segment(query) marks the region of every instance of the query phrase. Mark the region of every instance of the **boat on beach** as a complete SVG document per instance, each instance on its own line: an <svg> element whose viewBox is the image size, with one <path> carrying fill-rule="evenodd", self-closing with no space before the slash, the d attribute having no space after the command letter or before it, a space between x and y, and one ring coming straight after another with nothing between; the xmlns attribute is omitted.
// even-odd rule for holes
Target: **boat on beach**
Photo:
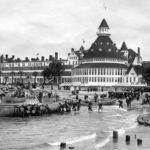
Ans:
<svg viewBox="0 0 150 150"><path fill-rule="evenodd" d="M10 104L6 103L0 103L0 117L20 117L23 115L19 112L21 111L18 112L18 109L19 111L22 106L23 108L23 105L26 105L26 107L30 106L29 107L33 106L37 105L35 106L41 107L39 106L44 106L46 108L47 105L49 112L45 113L48 114L50 114L59 112L59 103L55 103L57 102L51 104L47 104L45 105L40 103L38 104L25 104L21 103L15 104L10 103L12 104L8 103ZM27 110L23 109L25 112L26 114L26 111ZM30 111L29 115L32 115ZM36 115L37 114L33 115L36 116Z"/></svg>
<svg viewBox="0 0 150 150"><path fill-rule="evenodd" d="M116 103L116 99L115 99L103 98L105 99L101 99L102 106L103 105L115 105ZM83 101L82 99L81 104L83 106L87 106L88 105L88 101ZM97 105L97 102L96 104L93 100L92 103L93 101L93 105Z"/></svg>
<svg viewBox="0 0 150 150"><path fill-rule="evenodd" d="M138 124L141 125L150 126L150 122L148 118L147 120L144 116L138 116L137 119Z"/></svg>
<svg viewBox="0 0 150 150"><path fill-rule="evenodd" d="M17 106L13 104L8 104L2 103L4 104L0 104L0 117L11 117L16 116L15 107Z"/></svg>
<svg viewBox="0 0 150 150"><path fill-rule="evenodd" d="M2 101L6 103L22 103L26 101L26 98L24 97L19 97L21 98L16 97L6 96L4 97L3 97Z"/></svg>

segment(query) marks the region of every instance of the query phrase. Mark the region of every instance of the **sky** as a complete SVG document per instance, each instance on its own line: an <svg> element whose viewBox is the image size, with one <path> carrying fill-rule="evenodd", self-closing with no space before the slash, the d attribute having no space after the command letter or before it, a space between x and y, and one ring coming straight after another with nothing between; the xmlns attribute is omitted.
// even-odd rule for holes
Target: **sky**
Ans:
<svg viewBox="0 0 150 150"><path fill-rule="evenodd" d="M85 49L88 49L97 37L96 33L101 22L103 18L106 18L111 30L111 37L113 41L117 46L119 50L123 41L126 41L127 47L132 49L137 52L137 47L141 47L141 55L144 60L150 60L150 52L149 48L150 44L150 0L81 0L0 0L0 50L1 54L5 54L14 55L23 59L26 57L35 57L39 53L39 57L44 56L48 58L49 55L54 55L55 52L58 52L58 58L67 58L67 54L71 51L71 48L75 48L77 50L84 44ZM84 39L85 43L83 43Z"/></svg>

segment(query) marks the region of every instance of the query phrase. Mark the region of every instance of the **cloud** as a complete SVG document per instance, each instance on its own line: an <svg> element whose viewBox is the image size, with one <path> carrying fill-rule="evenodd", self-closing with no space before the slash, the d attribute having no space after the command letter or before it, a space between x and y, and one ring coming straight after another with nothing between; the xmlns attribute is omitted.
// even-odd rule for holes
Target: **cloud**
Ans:
<svg viewBox="0 0 150 150"><path fill-rule="evenodd" d="M149 35L150 25L149 16L150 12L149 7L150 3L149 1L129 0L84 0L0 0L0 47L1 53L7 53L11 55L15 54L17 58L18 57L24 58L25 56L32 57L37 52L41 55L47 56L52 54L56 51L58 51L60 57L66 58L67 54L73 46L76 50L80 47L82 43L82 39L86 40L85 47L88 49L92 43L96 38L96 32L101 20L105 17L110 27L111 27L112 39L118 46L119 49L123 41L126 41L128 47L136 50L141 45L141 53L144 59L150 59L149 44ZM108 8L104 10L104 4Z"/></svg>

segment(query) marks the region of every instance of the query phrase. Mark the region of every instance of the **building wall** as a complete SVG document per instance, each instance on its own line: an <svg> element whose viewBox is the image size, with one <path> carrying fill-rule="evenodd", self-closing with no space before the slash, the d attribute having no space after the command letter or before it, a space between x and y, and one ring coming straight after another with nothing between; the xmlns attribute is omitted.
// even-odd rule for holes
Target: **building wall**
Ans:
<svg viewBox="0 0 150 150"><path fill-rule="evenodd" d="M34 83L35 81L35 75L34 77L33 72L37 72L38 74L36 78L36 82L38 83L42 83L43 81L43 77L41 73L44 69L44 68L48 66L51 61L40 61L32 62L34 61L30 61L28 62L9 62L11 63L6 62L0 63L0 73L1 71L0 83L15 83L20 82L27 83L29 82ZM21 74L19 73L22 72Z"/></svg>

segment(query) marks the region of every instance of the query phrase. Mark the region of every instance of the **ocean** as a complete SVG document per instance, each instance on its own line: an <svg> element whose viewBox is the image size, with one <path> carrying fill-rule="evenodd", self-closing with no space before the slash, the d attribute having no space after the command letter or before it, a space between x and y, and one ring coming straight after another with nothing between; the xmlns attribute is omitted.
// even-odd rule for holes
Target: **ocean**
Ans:
<svg viewBox="0 0 150 150"><path fill-rule="evenodd" d="M113 130L118 131L120 139L128 130L134 130L139 127L136 121L136 119L139 114L148 113L146 109L136 106L127 112L126 108L121 109L120 110L118 106L114 105L115 106L104 106L102 111L98 112L97 106L93 106L93 111L91 112L88 111L87 107L81 107L81 110L79 112L75 112L60 114L56 114L45 116L34 117L26 118L0 118L0 150L60 150L60 143L65 141L67 145L66 149L89 150L97 150L106 149L119 150L123 149L124 141L118 142L115 147L111 142L112 140L112 134ZM147 127L141 127L145 132ZM131 146L131 150L132 150L132 145Z"/></svg>

